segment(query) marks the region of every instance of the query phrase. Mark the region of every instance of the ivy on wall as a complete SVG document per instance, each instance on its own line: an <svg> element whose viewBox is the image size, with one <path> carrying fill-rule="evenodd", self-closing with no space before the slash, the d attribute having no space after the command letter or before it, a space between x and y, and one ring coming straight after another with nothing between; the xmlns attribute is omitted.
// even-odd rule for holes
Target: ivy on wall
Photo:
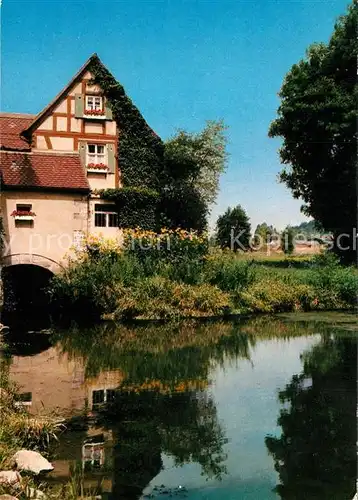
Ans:
<svg viewBox="0 0 358 500"><path fill-rule="evenodd" d="M123 228L129 228L140 227L147 230L157 229L157 209L159 198L159 194L152 189L139 187L124 187L119 189L110 189L102 190L98 192L102 198L115 203L119 219L119 226Z"/></svg>
<svg viewBox="0 0 358 500"><path fill-rule="evenodd" d="M121 172L122 186L143 187L158 190L160 185L160 174L163 169L164 145L162 141L149 126L137 108L126 94L123 87L111 74L100 61L98 57L94 56L90 64L89 69L93 75L93 84L99 85L103 91L109 103L112 110L113 117L117 124L119 132L118 161Z"/></svg>

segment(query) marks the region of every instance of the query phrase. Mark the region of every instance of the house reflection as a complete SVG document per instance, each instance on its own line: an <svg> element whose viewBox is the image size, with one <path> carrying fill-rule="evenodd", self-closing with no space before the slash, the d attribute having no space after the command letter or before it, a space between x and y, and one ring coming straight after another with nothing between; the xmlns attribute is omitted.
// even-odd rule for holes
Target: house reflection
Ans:
<svg viewBox="0 0 358 500"><path fill-rule="evenodd" d="M123 380L123 374L120 370L104 371L94 378L85 377L85 365L81 359L71 360L67 354L61 353L58 347L52 347L33 356L13 356L10 368L10 378L18 387L20 392L17 404L25 407L33 415L41 415L44 411L62 415L71 415L73 419L78 415L79 430L66 432L63 437L56 452L56 457L53 461L54 469L49 478L50 482L67 482L71 474L71 468L74 463L80 464L85 477L84 486L85 491L95 491L109 495L113 487L111 463L113 444L113 434L111 429L104 429L96 425L95 418L96 411L105 403L113 399L115 391Z"/></svg>
<svg viewBox="0 0 358 500"><path fill-rule="evenodd" d="M187 360L188 351L184 351L182 360L180 353L176 351L174 363L165 364L165 376L157 370L169 357L156 357L147 362L145 357L141 357L141 366L146 366L138 378L134 378L138 364L131 366L131 372L113 368L108 370L105 365L92 376L88 373L88 359L70 355L58 344L32 356L14 355L10 366L10 379L19 386L21 393L18 404L23 404L32 415L39 415L45 410L63 415L68 411L69 423L68 431L62 436L53 461L54 469L49 478L56 483L66 483L71 475L71 467L76 463L83 473L84 495L95 492L103 499L120 498L134 500L141 498L143 491L162 468L162 452L174 457L178 466L191 461L198 463L207 477L220 476L224 470L225 455L222 449L227 440L219 423L215 404L207 390L206 364L193 363L195 378L190 371L184 375L180 368ZM119 359L117 367L123 363Z"/></svg>

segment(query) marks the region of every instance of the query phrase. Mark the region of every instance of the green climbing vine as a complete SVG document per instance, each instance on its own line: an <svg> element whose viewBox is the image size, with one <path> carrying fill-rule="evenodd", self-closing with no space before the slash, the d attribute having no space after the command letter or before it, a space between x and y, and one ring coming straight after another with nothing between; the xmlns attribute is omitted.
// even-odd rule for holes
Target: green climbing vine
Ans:
<svg viewBox="0 0 358 500"><path fill-rule="evenodd" d="M93 83L99 85L107 99L120 132L119 136L118 161L121 168L122 184L127 187L145 187L158 190L160 183L160 174L163 169L164 145L162 141L149 126L137 108L126 94L123 87L102 64L98 57L93 57L89 68L94 77Z"/></svg>
<svg viewBox="0 0 358 500"><path fill-rule="evenodd" d="M159 195L156 191L147 188L137 187L124 187L117 189L108 189L99 191L98 194L104 199L115 202L118 213L118 218L119 226L123 228L129 228L140 227L147 230L157 229L157 210Z"/></svg>

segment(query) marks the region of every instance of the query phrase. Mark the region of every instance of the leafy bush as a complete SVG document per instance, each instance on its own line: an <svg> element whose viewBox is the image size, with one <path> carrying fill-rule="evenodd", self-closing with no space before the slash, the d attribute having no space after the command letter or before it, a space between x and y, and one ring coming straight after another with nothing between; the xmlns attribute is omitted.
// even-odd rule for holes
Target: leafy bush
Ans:
<svg viewBox="0 0 358 500"><path fill-rule="evenodd" d="M245 288L253 282L255 278L255 269L252 264L252 262L244 261L237 259L231 254L223 254L219 256L208 257L205 268L205 272L207 279L210 284L215 285L222 290L228 292L233 292Z"/></svg>
<svg viewBox="0 0 358 500"><path fill-rule="evenodd" d="M230 299L229 295L221 291L216 287L209 285L192 286L185 284L174 283L168 279L159 276L144 279L128 289L122 288L117 304L117 308L113 318L118 319L126 319L138 317L155 318L169 318L185 316L202 316L221 315L230 311Z"/></svg>
<svg viewBox="0 0 358 500"><path fill-rule="evenodd" d="M315 292L320 298L322 308L343 308L355 305L357 303L358 291L358 274L354 267L344 267L340 266L338 261L334 255L322 257L315 259L312 269L307 275L307 283L314 288Z"/></svg>
<svg viewBox="0 0 358 500"><path fill-rule="evenodd" d="M313 289L307 285L301 284L291 285L279 280L274 281L270 280L261 280L250 286L247 291L241 292L238 297L242 307L253 312L265 312L269 313L276 312L288 312L296 310L313 308L315 303L315 298Z"/></svg>
<svg viewBox="0 0 358 500"><path fill-rule="evenodd" d="M86 315L93 316L99 316L104 313L113 312L116 306L116 292L117 288L116 284L120 283L124 286L129 286L135 281L144 276L143 268L137 260L131 256L117 255L115 259L109 254L102 254L99 259L86 258L81 263L71 262L63 272L52 279L50 293L52 304L57 311L71 314L75 310L77 315L86 311Z"/></svg>
<svg viewBox="0 0 358 500"><path fill-rule="evenodd" d="M156 274L161 274L173 280L193 284L201 282L200 277L203 258L208 253L208 240L206 234L199 234L196 232L189 232L179 228L175 230L168 230L163 228L159 234L151 231L145 231L138 229L124 231L124 239L125 253L136 257L143 267L146 276L152 276Z"/></svg>

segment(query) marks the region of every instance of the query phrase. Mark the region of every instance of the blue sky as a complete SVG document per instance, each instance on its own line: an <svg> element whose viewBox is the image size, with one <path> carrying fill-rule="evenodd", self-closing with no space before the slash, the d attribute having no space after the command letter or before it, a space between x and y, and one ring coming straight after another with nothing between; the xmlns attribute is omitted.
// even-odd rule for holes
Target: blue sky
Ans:
<svg viewBox="0 0 358 500"><path fill-rule="evenodd" d="M222 118L229 127L228 132L230 158L227 172L222 176L220 194L211 216L211 222L228 207L239 203L248 211L253 227L262 220L281 228L288 224L296 224L306 219L300 212L301 201L292 199L290 192L276 181L280 166L277 151L280 141L267 138L268 123L274 118L279 102L277 95L284 76L292 65L303 57L307 46L316 41L327 41L333 29L335 18L346 11L348 0L245 0L225 0L209 1L184 0L66 1L50 0L36 1L2 0L2 72L1 107L2 111L37 113L56 95L91 54L96 52L124 87L153 129L164 139L174 134L178 127L197 132L205 125L205 120Z"/></svg>

